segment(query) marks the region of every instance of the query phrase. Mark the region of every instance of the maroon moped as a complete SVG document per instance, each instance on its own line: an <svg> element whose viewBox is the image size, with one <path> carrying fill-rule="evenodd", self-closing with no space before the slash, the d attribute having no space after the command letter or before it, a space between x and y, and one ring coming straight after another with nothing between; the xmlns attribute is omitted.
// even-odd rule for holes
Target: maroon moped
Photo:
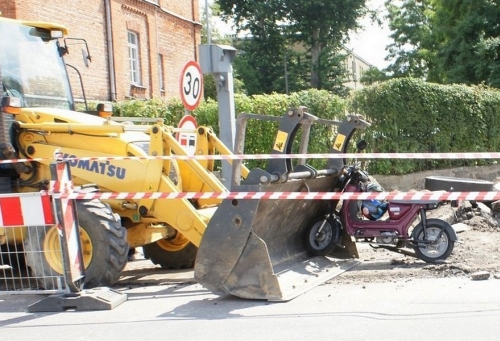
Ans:
<svg viewBox="0 0 500 341"><path fill-rule="evenodd" d="M337 247L343 247L341 243L342 235L346 234L354 238L356 242L366 242L375 248L383 248L392 251L416 257L428 263L442 262L452 253L455 243L458 239L455 231L449 223L441 219L427 217L427 212L447 203L446 201L433 200L380 202L378 207L379 211L372 215L359 200L344 200L339 211L335 210L339 201L332 201L330 212L314 221L306 230L306 247L311 254L325 256L331 253ZM345 192L361 192L369 190L370 181L368 175L356 166L345 167L344 173L339 179L339 187ZM364 208L368 218L362 214ZM375 220L377 213L382 216Z"/></svg>

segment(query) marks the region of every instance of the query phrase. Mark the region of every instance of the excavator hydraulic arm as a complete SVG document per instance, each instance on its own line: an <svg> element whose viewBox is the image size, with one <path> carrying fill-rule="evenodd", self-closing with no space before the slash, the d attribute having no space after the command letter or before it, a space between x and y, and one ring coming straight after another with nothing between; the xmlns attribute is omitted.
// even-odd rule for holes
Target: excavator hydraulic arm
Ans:
<svg viewBox="0 0 500 341"><path fill-rule="evenodd" d="M220 194L228 190L215 175L213 171L213 160L186 159L173 161L169 156L189 156L187 151L175 138L175 128L158 123L151 125L141 125L111 124L103 120L98 120L94 123L84 124L75 122L67 123L31 123L15 122L16 130L23 152L30 158L41 158L40 163L49 165L51 157L58 151L70 162L75 185L96 184L101 192L118 192L141 193L215 192ZM109 200L113 210L135 222L155 225L166 224L174 228L195 245L199 245L204 234L207 224L221 200L217 199L145 199ZM197 155L232 154L213 133L209 127L199 127L194 131L197 135ZM139 147L147 145L147 153ZM242 174L248 174L248 170L244 166ZM176 180L171 178L172 171ZM130 233L136 233L132 227Z"/></svg>

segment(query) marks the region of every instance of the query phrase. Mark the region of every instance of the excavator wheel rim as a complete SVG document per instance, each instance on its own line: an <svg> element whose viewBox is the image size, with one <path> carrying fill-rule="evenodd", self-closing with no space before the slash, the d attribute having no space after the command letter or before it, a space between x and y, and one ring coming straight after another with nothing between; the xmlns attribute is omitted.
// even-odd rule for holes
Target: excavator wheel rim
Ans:
<svg viewBox="0 0 500 341"><path fill-rule="evenodd" d="M62 254L60 240L58 230L55 226L47 230L43 245L44 255L47 262L52 269L56 272L60 274L64 274L64 267L62 258ZM92 243L89 235L84 229L80 227L80 240L82 252L84 267L87 268L90 263L92 259L93 249Z"/></svg>
<svg viewBox="0 0 500 341"><path fill-rule="evenodd" d="M161 248L166 251L172 252L176 252L181 250L185 248L189 243L189 240L184 236L177 234L176 238L170 239L162 239L157 241L157 245Z"/></svg>

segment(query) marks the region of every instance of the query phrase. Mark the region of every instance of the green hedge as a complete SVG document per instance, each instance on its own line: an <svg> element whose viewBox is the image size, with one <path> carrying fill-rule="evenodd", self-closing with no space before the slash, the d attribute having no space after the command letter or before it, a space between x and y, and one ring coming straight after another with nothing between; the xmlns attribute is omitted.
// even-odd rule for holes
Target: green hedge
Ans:
<svg viewBox="0 0 500 341"><path fill-rule="evenodd" d="M402 78L392 80L360 90L351 99L349 108L363 115L372 123L372 127L366 132L365 137L369 144L368 152L422 153L427 152L445 153L450 152L479 152L498 151L500 147L499 121L500 105L500 92L483 86L443 85L428 83L415 79ZM368 169L372 174L405 174L425 170L492 163L492 160L403 160L386 159L370 161Z"/></svg>
<svg viewBox="0 0 500 341"><path fill-rule="evenodd" d="M247 96L239 94L235 95L236 114L249 113L282 116L289 107L306 106L311 114L326 119L342 119L346 112L361 114L373 124L370 128L356 135L353 142L364 137L368 143L367 152L421 153L426 152L494 152L500 150L500 92L483 86L443 85L428 83L415 79L402 78L392 80L356 91L347 99L343 99L326 91L313 89L288 95L278 94ZM403 174L432 169L440 169L460 166L489 164L495 160L416 160L377 159L367 162L369 172L373 174ZM186 112L179 99L165 103L159 100L132 100L114 104L115 116L162 117L166 124L175 126ZM245 154L269 153L275 140L277 124L250 120L248 124L245 147ZM335 131L319 125L313 125L309 147L309 153L323 153L329 151ZM214 100L209 99L202 102L193 113L200 125L210 126L218 136L218 105ZM247 167L265 167L265 162L261 160L247 160ZM310 164L318 168L324 167L324 160L310 160ZM300 135L296 137L293 152L297 152Z"/></svg>
<svg viewBox="0 0 500 341"><path fill-rule="evenodd" d="M244 113L262 114L272 116L281 116L291 107L306 106L311 114L326 119L338 118L344 114L346 107L346 101L324 90L311 89L289 95L277 94L248 96L236 94L234 99L236 115ZM114 104L114 115L128 117L157 117L165 119L165 124L176 126L185 112L180 100L173 100L166 103L156 100L147 101L131 100ZM277 133L277 123L261 122L263 121L249 120L247 127L245 146L245 154L270 153ZM200 104L191 114L196 117L198 124L212 127L215 133L219 136L218 103L209 99ZM309 145L309 153L323 153L329 150L333 135L332 131L323 127L313 125L311 132L312 138ZM259 160L247 160L246 165L251 168L256 167L265 167L265 161ZM318 167L323 167L324 161L312 160L311 165ZM300 133L295 140L297 146L300 139Z"/></svg>

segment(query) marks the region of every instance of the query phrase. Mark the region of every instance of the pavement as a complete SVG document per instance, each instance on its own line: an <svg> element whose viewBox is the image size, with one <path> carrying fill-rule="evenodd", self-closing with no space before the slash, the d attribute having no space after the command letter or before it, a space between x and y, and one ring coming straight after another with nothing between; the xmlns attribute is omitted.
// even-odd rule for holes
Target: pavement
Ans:
<svg viewBox="0 0 500 341"><path fill-rule="evenodd" d="M215 295L196 283L167 283L118 289L127 296L127 300L111 310L95 311L27 312L25 307L41 299L44 295L0 295L0 341L24 340L30 337L50 337L51 341L66 340L99 340L114 341L167 339L172 340L287 340L364 340L404 341L438 340L468 341L473 340L497 340L500 332L500 280L472 281L465 278L444 278L446 279L400 280L392 282L351 285L330 283L319 286L290 301L281 303L241 299L228 295ZM178 272L174 277L182 277Z"/></svg>
<svg viewBox="0 0 500 341"><path fill-rule="evenodd" d="M84 340L126 341L139 339L200 340L234 341L243 340L325 340L336 339L344 341L364 340L405 341L437 340L444 341L497 340L500 332L500 281L492 279L481 281L473 281L467 278L415 279L396 279L383 283L368 283L348 284L332 280L308 291L290 301L277 303L259 300L247 300L228 295L216 295L194 281L194 275L192 270L173 271L161 269L139 255L129 263L118 283L110 290L118 296L124 296L125 300L111 309L103 310L90 310L68 309L52 312L29 312L29 307L52 296L38 294L0 294L0 341L24 340L30 337L50 337L51 341ZM379 262L388 261L379 257Z"/></svg>

